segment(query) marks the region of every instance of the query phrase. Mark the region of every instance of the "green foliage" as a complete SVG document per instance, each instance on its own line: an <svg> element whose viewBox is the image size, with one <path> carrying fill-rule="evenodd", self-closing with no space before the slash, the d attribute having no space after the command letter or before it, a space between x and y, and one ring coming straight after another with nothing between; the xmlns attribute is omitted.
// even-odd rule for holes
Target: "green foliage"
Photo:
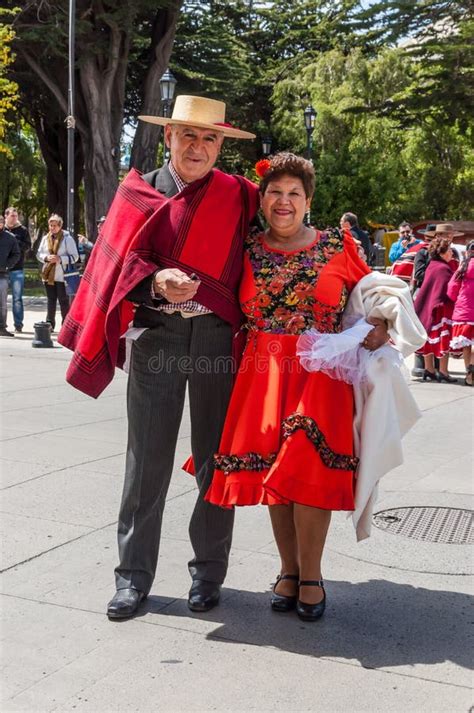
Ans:
<svg viewBox="0 0 474 713"><path fill-rule="evenodd" d="M437 121L449 124L459 120L465 129L474 114L474 6L471 0L385 0L375 4L357 16L354 26L365 32L375 51L386 45L398 44L416 68L413 78L401 91L394 95L384 104L375 105L371 108L396 116L401 123L408 125L423 118L436 116Z"/></svg>
<svg viewBox="0 0 474 713"><path fill-rule="evenodd" d="M307 143L302 111L309 101L317 110L313 155L317 173L317 189L312 211L318 225L335 224L343 211L353 209L363 221L397 222L403 218L474 218L472 188L474 176L473 128L473 34L472 0L381 0L363 9L360 0L276 0L272 2L241 0L186 1L182 5L170 67L178 80L178 93L202 94L227 101L227 121L258 134L255 142L226 141L220 163L222 169L252 176L254 161L261 156L261 137L270 132L274 151L285 149L304 154ZM94 56L98 73L106 76L110 36L125 24L132 28L124 120L130 121L139 113L153 35L156 31L157 8L168 6L166 0L133 0L129 2L77 0L77 70L79 74L87 56ZM66 76L67 0L28 3L29 13L16 43L43 65L64 95ZM32 78L23 60L18 64L23 113L43 115L54 98L49 88ZM10 150L23 152L22 162L15 161L15 167L24 161L25 187L19 175L12 182L12 195L21 195L28 205L27 183L34 187L33 172L39 177L35 191L40 191L44 170L26 149L31 143L24 130L16 138L11 132ZM77 109L79 118L89 125L80 100ZM0 158L0 185L8 162Z"/></svg>
<svg viewBox="0 0 474 713"><path fill-rule="evenodd" d="M47 225L47 206L45 201L46 185L46 174L44 162L42 159L35 133L28 124L24 123L16 129L11 130L7 136L8 144L12 155L0 154L0 208L6 208L10 203L19 208L26 221L29 217L35 218L37 224Z"/></svg>
<svg viewBox="0 0 474 713"><path fill-rule="evenodd" d="M11 45L15 37L15 32L11 23L15 15L20 10L17 8L7 10L0 8L0 156L12 157L11 148L6 141L6 134L9 128L13 125L12 116L18 101L18 85L8 77L8 69L14 61L15 57L11 49Z"/></svg>
<svg viewBox="0 0 474 713"><path fill-rule="evenodd" d="M416 78L417 69L402 48L382 50L377 57L366 56L360 48L347 55L337 49L323 54L297 77L279 82L273 90L273 128L282 147L299 152L304 150L305 134L301 109L303 99L309 91L311 101L318 111L314 137L314 156L318 179L312 214L319 225L335 224L344 210L354 210L363 221L397 222L402 219L439 218L468 218L474 215L472 196L469 189L474 161L471 142L472 127L467 134L462 131L460 121L449 127L441 125L434 116L410 126L400 122L396 116L378 114L367 109L374 102L382 104Z"/></svg>

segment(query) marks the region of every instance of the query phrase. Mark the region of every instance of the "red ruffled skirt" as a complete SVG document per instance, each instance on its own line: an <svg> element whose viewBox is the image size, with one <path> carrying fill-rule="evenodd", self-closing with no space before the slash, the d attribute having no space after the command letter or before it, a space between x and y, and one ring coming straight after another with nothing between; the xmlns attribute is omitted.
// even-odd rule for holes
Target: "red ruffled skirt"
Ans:
<svg viewBox="0 0 474 713"><path fill-rule="evenodd" d="M459 350L465 347L474 346L474 322L453 322L452 329L452 334L450 344L450 350Z"/></svg>
<svg viewBox="0 0 474 713"><path fill-rule="evenodd" d="M353 510L356 461L353 446L353 392L351 386L318 372L309 373L303 369L296 355L297 336L261 332L249 338L237 377L227 415L219 450L214 459L215 471L205 500L224 507L261 504L272 505L294 502L328 510Z"/></svg>
<svg viewBox="0 0 474 713"><path fill-rule="evenodd" d="M452 333L452 319L453 305L439 305L433 310L432 325L433 325L428 333L428 338L423 347L417 353L424 355L433 354L437 359L450 352L450 344Z"/></svg>

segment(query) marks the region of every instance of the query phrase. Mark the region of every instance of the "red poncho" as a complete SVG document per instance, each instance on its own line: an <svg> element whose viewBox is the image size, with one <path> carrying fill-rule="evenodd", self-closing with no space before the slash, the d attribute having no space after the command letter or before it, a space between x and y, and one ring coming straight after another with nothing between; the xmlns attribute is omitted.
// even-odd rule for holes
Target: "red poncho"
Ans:
<svg viewBox="0 0 474 713"><path fill-rule="evenodd" d="M195 299L237 328L242 318L236 294L242 266L243 239L257 210L257 187L246 179L227 175L215 169L205 177L192 183L172 198L166 198L146 182L136 170L132 170L119 187L90 259L77 294L58 337L58 342L74 352L66 377L69 383L90 396L98 397L113 378L115 366L123 364L124 351L120 339L133 317L133 306L125 298L134 286L158 268L176 267L187 273L196 272L202 281Z"/></svg>

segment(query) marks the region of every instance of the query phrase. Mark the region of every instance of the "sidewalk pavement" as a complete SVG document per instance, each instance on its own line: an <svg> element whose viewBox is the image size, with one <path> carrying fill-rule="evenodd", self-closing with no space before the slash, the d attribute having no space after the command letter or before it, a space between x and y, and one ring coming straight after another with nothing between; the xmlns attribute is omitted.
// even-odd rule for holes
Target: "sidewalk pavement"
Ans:
<svg viewBox="0 0 474 713"><path fill-rule="evenodd" d="M2 407L2 525L3 529L2 600L2 711L167 711L275 711L449 713L470 710L472 650L468 636L471 553L468 545L432 543L392 534L375 527L371 538L357 544L351 522L340 513L333 516L324 562L328 601L326 614L318 623L302 623L295 614L281 615L269 611L269 587L279 568L267 512L261 507L238 509L230 568L220 606L205 615L192 614L185 604L190 581L186 565L191 553L186 530L196 495L193 479L179 470L190 451L188 415L183 418L172 482L168 496L157 579L139 617L119 624L107 621L105 607L114 590L113 569L116 562L116 519L121 495L126 437L125 399L126 377L121 372L97 402L69 387L63 378L71 354L59 346L46 350L31 349L32 323L44 318L44 305L29 301L24 334L0 339ZM462 385L461 362L451 361L452 372L459 372L459 385L413 382L412 389L425 416L405 439L405 463L383 479L377 510L402 506L472 507L473 425L473 392Z"/></svg>

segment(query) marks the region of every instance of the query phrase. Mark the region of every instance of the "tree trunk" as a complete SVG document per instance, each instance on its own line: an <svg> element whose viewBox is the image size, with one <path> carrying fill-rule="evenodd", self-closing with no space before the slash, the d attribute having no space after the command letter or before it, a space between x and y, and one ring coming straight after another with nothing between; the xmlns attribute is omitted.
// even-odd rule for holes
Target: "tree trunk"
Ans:
<svg viewBox="0 0 474 713"><path fill-rule="evenodd" d="M178 17L183 1L175 1L169 8L159 10L156 14L153 27L150 51L149 67L143 86L143 101L140 113L146 115L159 115L161 106L160 78L167 68L173 47ZM144 172L150 171L156 168L157 158L157 150L161 135L161 127L148 123L139 121L135 135L132 149L130 165Z"/></svg>
<svg viewBox="0 0 474 713"><path fill-rule="evenodd" d="M49 213L55 212L65 218L66 214L67 195L66 180L67 154L67 139L65 125L59 116L50 120L47 115L41 117L35 112L32 117L41 152L46 165L47 206ZM74 187L77 198L83 174L83 154L81 138L77 134L75 145L75 166ZM79 201L76 197L75 206L75 225L79 227L80 207Z"/></svg>
<svg viewBox="0 0 474 713"><path fill-rule="evenodd" d="M129 32L119 30L116 26L111 24L110 29L110 42L105 68L103 55L97 56L90 52L85 53L79 69L81 98L87 117L85 124L88 129L82 131L85 158L84 173L85 197L85 221L88 236L94 238L96 234L96 222L103 215L107 213L117 188L120 162L120 140L122 128L125 88L125 80L129 49Z"/></svg>

